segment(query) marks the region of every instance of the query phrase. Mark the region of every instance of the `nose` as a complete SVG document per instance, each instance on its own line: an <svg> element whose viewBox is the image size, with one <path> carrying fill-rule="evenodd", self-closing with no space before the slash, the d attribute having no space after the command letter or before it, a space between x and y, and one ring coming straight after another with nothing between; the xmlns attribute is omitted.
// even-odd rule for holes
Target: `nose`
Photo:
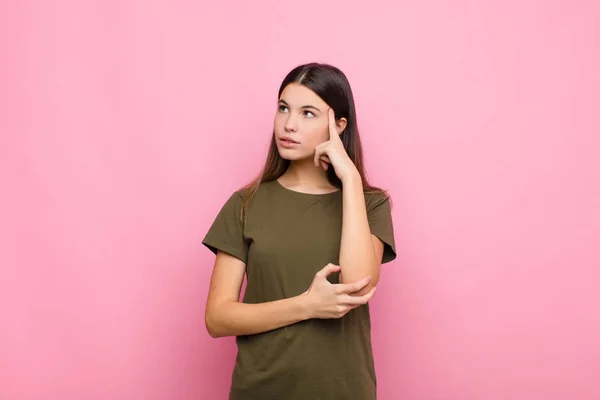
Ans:
<svg viewBox="0 0 600 400"><path fill-rule="evenodd" d="M288 132L295 132L297 129L297 122L293 115L290 112L284 126L287 133Z"/></svg>

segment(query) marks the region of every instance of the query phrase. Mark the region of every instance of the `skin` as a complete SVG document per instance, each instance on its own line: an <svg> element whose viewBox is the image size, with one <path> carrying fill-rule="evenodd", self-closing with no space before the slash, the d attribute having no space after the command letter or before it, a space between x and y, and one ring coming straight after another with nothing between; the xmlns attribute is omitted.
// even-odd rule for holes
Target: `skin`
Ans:
<svg viewBox="0 0 600 400"><path fill-rule="evenodd" d="M321 194L339 190L328 182L326 171L333 167L343 186L343 217L340 256L340 266L331 264L324 266L315 276L310 286L303 294L290 298L258 304L246 304L238 302L246 265L237 258L219 251L213 268L205 315L207 330L212 337L258 334L312 318L340 318L353 309L368 302L375 293L383 251L383 243L370 233L361 178L354 164L345 151L340 137L348 122L343 118L336 120L333 110L318 96L305 86L294 83L285 88L280 98L274 120L274 133L279 153L282 157L291 161L288 169L278 180L284 187L304 193ZM287 135L299 143L290 148L284 147L280 140ZM332 272L340 272L340 284L331 284L326 278Z"/></svg>

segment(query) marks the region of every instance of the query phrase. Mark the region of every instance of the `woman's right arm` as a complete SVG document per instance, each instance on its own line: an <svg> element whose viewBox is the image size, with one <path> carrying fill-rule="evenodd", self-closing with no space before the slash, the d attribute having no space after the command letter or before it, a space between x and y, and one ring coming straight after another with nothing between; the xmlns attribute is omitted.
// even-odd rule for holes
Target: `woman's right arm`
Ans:
<svg viewBox="0 0 600 400"><path fill-rule="evenodd" d="M367 303L374 293L374 290L363 296L350 296L368 283L367 279L349 284L330 284L326 278L331 272L339 271L339 267L330 264L317 273L310 288L303 294L285 299L256 304L240 303L239 298L246 267L244 262L224 252L218 251L216 258L211 279L205 313L205 323L210 336L215 337L250 335L261 333L279 328L312 318L340 318L352 309Z"/></svg>
<svg viewBox="0 0 600 400"><path fill-rule="evenodd" d="M212 337L247 335L259 333L278 328L308 319L308 311L304 299L298 297L258 304L246 304L238 301L246 267L244 262L226 253L219 251L213 269L206 308L205 318L207 330Z"/></svg>

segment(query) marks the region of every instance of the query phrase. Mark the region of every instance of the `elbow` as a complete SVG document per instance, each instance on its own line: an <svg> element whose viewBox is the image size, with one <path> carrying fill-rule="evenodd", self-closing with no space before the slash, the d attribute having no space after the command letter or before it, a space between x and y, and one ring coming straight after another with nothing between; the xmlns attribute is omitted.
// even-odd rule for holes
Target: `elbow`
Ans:
<svg viewBox="0 0 600 400"><path fill-rule="evenodd" d="M340 282L345 284L349 283L353 283L362 279L363 279L367 274L370 278L369 282L359 290L350 294L353 296L363 296L369 293L373 288L377 286L379 279L379 268L372 268L369 272L361 274L345 275L340 274Z"/></svg>
<svg viewBox="0 0 600 400"><path fill-rule="evenodd" d="M216 339L221 338L227 336L225 335L219 334L218 331L213 330L209 329L207 330L211 338Z"/></svg>
<svg viewBox="0 0 600 400"><path fill-rule="evenodd" d="M208 309L205 315L205 326L208 333L212 338L219 338L227 336L219 326L218 322L215 320L214 316L215 312Z"/></svg>
<svg viewBox="0 0 600 400"><path fill-rule="evenodd" d="M215 326L212 322L207 316L205 319L205 324L206 330L210 337L215 338L219 338L220 336L218 331Z"/></svg>
<svg viewBox="0 0 600 400"><path fill-rule="evenodd" d="M211 337L216 339L217 338L223 337L216 328L211 325L207 324L206 323L206 328L209 335Z"/></svg>

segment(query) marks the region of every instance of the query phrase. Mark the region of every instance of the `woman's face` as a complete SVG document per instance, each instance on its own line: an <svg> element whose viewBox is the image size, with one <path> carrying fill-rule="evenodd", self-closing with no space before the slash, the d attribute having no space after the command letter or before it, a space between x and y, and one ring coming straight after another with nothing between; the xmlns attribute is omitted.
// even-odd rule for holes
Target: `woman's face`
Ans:
<svg viewBox="0 0 600 400"><path fill-rule="evenodd" d="M274 132L276 144L281 157L288 160L302 160L314 157L315 147L329 139L328 105L315 93L305 86L297 83L291 83L282 91L274 121Z"/></svg>

